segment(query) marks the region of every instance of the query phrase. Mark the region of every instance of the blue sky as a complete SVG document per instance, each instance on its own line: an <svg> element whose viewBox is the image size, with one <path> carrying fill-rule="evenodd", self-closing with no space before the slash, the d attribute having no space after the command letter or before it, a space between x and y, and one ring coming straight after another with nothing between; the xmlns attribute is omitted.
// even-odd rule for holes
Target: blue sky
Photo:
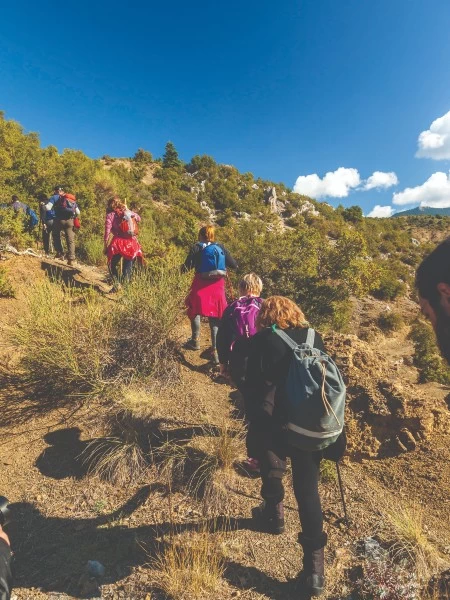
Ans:
<svg viewBox="0 0 450 600"><path fill-rule="evenodd" d="M160 157L167 139L174 142L182 158L188 160L195 154L210 154L218 161L293 187L298 177L317 176L298 180L298 190L310 189L332 204L360 204L367 214L375 205L391 206L393 195L411 187L418 190L397 196L396 210L426 202L450 205L449 159L450 155L450 115L423 138L422 158L415 157L419 135L450 110L450 2L446 0L286 0L229 0L225 3L202 0L195 2L128 2L104 1L19 2L3 5L0 26L0 108L30 131L39 131L43 145L81 149L91 156L131 156L140 146ZM384 174L366 181L375 171Z"/></svg>

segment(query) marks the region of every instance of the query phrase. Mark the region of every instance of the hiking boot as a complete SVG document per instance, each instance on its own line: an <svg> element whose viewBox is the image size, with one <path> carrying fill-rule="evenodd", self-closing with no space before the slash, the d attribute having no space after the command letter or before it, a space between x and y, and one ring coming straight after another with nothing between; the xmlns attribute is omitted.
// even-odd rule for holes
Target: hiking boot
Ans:
<svg viewBox="0 0 450 600"><path fill-rule="evenodd" d="M284 508L283 501L275 505L270 505L263 501L260 505L252 509L252 518L257 530L267 533L278 535L284 533Z"/></svg>
<svg viewBox="0 0 450 600"><path fill-rule="evenodd" d="M64 259L64 254L62 253L58 253L55 255L55 259Z"/></svg>
<svg viewBox="0 0 450 600"><path fill-rule="evenodd" d="M200 344L198 339L190 338L182 346L186 349L196 350L200 350Z"/></svg>
<svg viewBox="0 0 450 600"><path fill-rule="evenodd" d="M69 266L74 266L74 261L70 259L68 259L67 264Z"/></svg>
<svg viewBox="0 0 450 600"><path fill-rule="evenodd" d="M324 559L324 549L327 539L327 535L323 532L319 538L315 539L308 538L302 534L299 534L299 542L303 548L303 568L298 577L298 583L303 591L314 597L321 596L325 588Z"/></svg>

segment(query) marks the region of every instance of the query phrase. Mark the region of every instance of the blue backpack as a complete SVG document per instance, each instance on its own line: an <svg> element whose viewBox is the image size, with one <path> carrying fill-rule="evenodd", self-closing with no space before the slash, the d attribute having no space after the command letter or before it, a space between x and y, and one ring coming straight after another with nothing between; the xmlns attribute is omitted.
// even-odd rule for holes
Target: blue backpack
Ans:
<svg viewBox="0 0 450 600"><path fill-rule="evenodd" d="M32 229L38 224L39 220L34 210L27 206L26 213L29 218L29 225L30 229Z"/></svg>
<svg viewBox="0 0 450 600"><path fill-rule="evenodd" d="M289 445L307 451L316 451L321 450L334 443L343 431L346 393L346 388L339 370L333 360L325 353L314 347L315 333L313 329L308 329L306 343L297 345L284 331L273 328L274 332L281 337L292 350L292 357L287 378L285 384L287 411L287 441Z"/></svg>
<svg viewBox="0 0 450 600"><path fill-rule="evenodd" d="M219 246L217 244L208 242L209 243L201 243L202 250L201 251L201 261L199 273L200 273L202 278L207 279L219 279L226 276L226 262L224 250Z"/></svg>

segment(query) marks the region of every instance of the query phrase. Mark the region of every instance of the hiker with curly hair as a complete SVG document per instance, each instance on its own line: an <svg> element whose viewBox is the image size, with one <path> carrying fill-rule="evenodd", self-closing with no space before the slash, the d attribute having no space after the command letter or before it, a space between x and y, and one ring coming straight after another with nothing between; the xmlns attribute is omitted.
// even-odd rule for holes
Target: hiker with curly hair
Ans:
<svg viewBox="0 0 450 600"><path fill-rule="evenodd" d="M195 269L195 275L186 302L188 316L191 321L191 327L192 335L183 347L193 350L199 350L200 325L202 316L208 317L211 334L211 352L213 362L218 366L219 360L216 342L220 319L227 305L225 293L225 280L227 268L237 269L237 263L225 247L215 241L215 227L211 225L201 227L198 236L198 242L193 245L183 265L183 270Z"/></svg>
<svg viewBox="0 0 450 600"><path fill-rule="evenodd" d="M286 457L291 457L293 487L298 506L302 531L299 535L299 542L303 548L303 568L299 580L306 592L318 595L322 593L325 585L324 568L324 548L328 539L323 529L323 517L318 487L320 464L323 451L306 451L287 445L287 397L286 382L293 355L292 350L281 336L276 334L276 329L283 331L294 342L299 345L311 342L309 331L314 333L311 347L325 353L323 341L319 334L310 330L304 314L296 304L287 298L274 295L264 300L257 317L258 333L251 338L249 352L244 395L245 400L246 416L249 422L248 443L252 449L252 453L259 461L262 482L261 495L264 503L252 510L255 524L260 530L274 534L281 534L284 530L284 490L282 479L286 469Z"/></svg>
<svg viewBox="0 0 450 600"><path fill-rule="evenodd" d="M117 291L119 287L120 283L130 281L135 260L143 260L143 253L137 237L138 231L138 224L142 218L135 212L129 210L126 204L117 196L113 196L108 200L105 220L104 237L104 253L107 255L109 268L114 282L113 291ZM122 261L121 276L119 275L118 268Z"/></svg>

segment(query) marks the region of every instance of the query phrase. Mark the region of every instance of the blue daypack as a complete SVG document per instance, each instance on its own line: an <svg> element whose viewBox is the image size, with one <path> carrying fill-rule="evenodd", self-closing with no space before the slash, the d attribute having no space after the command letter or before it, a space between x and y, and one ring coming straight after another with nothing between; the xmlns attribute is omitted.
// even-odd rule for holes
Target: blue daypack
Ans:
<svg viewBox="0 0 450 600"><path fill-rule="evenodd" d="M27 206L26 213L29 218L29 225L30 229L32 229L38 224L39 220L34 210Z"/></svg>
<svg viewBox="0 0 450 600"><path fill-rule="evenodd" d="M285 386L287 417L286 431L288 444L305 451L314 451L321 450L334 443L343 430L346 393L346 388L339 370L333 360L325 353L314 347L315 330L308 329L306 343L300 345L293 341L284 331L274 328L274 332L281 337L292 350L292 357Z"/></svg>
<svg viewBox="0 0 450 600"><path fill-rule="evenodd" d="M199 272L204 279L219 279L226 276L226 262L224 250L221 247L214 243L209 242L207 243L201 243L202 250L201 251L201 260Z"/></svg>

